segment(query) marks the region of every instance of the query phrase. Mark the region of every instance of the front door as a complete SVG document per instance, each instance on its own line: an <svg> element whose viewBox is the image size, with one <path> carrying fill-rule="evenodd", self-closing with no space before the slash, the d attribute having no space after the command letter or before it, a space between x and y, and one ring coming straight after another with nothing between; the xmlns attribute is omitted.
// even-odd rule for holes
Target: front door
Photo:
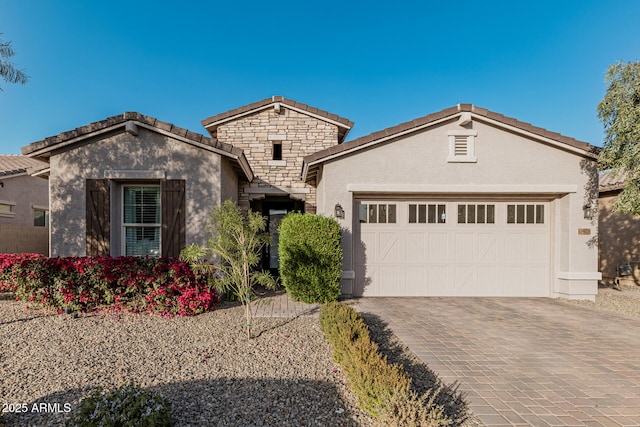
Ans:
<svg viewBox="0 0 640 427"><path fill-rule="evenodd" d="M279 228L282 218L288 213L288 209L270 209L269 212L268 218L270 241L268 248L269 260L269 270L279 269L279 256L278 252L279 234Z"/></svg>
<svg viewBox="0 0 640 427"><path fill-rule="evenodd" d="M266 230L269 234L269 243L263 248L262 255L262 269L269 270L273 275L278 275L279 263L278 247L279 237L279 227L282 220L287 213L292 212L304 212L304 202L293 200L288 197L266 197L265 199L252 201L251 208L254 211L261 212L267 221Z"/></svg>

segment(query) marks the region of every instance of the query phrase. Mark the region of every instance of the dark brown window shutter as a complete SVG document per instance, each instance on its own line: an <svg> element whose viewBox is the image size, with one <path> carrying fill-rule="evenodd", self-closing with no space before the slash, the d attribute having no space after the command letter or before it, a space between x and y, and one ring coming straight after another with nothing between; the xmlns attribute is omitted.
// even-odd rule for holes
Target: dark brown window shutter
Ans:
<svg viewBox="0 0 640 427"><path fill-rule="evenodd" d="M110 185L108 179L86 179L86 256L110 256Z"/></svg>
<svg viewBox="0 0 640 427"><path fill-rule="evenodd" d="M185 180L164 180L161 185L162 201L162 256L179 256L181 250L186 246L185 193Z"/></svg>

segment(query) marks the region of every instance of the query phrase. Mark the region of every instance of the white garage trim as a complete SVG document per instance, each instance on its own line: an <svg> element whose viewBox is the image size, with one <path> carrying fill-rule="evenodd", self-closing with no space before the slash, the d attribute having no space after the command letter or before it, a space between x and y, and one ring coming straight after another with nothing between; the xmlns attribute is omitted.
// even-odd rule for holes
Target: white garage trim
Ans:
<svg viewBox="0 0 640 427"><path fill-rule="evenodd" d="M562 194L575 193L579 190L577 185L472 185L433 185L411 184L347 184L347 190L354 193L419 193L424 194L429 193L433 194L444 193L448 194L473 193L496 194L500 193L513 194Z"/></svg>

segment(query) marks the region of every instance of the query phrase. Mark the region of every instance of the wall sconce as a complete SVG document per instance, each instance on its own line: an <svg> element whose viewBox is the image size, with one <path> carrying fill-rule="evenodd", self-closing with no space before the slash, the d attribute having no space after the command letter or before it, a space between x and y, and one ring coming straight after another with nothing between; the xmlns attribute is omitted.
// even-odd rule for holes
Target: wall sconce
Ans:
<svg viewBox="0 0 640 427"><path fill-rule="evenodd" d="M344 219L345 217L345 212L341 205L338 203L336 203L334 210L334 214L336 218L340 219Z"/></svg>
<svg viewBox="0 0 640 427"><path fill-rule="evenodd" d="M0 182L0 188L3 188L4 187L4 183L1 181Z"/></svg>
<svg viewBox="0 0 640 427"><path fill-rule="evenodd" d="M589 205L584 205L583 209L584 213L584 219L590 220L593 219L595 209L593 208Z"/></svg>

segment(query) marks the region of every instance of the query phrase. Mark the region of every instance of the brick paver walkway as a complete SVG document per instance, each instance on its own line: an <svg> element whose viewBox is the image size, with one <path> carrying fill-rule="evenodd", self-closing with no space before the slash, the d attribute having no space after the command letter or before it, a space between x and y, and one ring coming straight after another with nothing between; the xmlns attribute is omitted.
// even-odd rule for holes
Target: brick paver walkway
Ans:
<svg viewBox="0 0 640 427"><path fill-rule="evenodd" d="M404 343L447 383L458 380L475 414L488 426L530 425L535 426L640 426L640 320L624 316L605 313L552 299L496 298L365 298L358 301L357 309L381 317Z"/></svg>

